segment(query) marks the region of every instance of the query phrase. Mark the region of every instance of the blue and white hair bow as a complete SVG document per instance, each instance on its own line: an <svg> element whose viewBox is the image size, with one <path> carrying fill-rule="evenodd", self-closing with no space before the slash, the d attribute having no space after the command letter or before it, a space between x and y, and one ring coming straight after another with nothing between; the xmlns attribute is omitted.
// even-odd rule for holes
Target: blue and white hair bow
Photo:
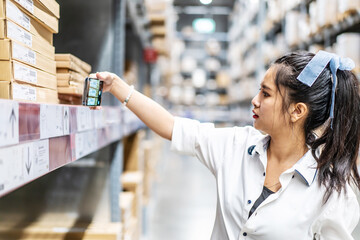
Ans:
<svg viewBox="0 0 360 240"><path fill-rule="evenodd" d="M338 69L343 70L350 70L354 69L355 65L353 61L349 58L342 58L335 54L323 51L319 51L305 67L299 75L297 79L303 83L311 87L316 80L330 62L330 68L332 75L332 79L333 83L332 87L331 104L330 110L331 128L333 121L334 115L335 93L337 85L337 78L336 74Z"/></svg>

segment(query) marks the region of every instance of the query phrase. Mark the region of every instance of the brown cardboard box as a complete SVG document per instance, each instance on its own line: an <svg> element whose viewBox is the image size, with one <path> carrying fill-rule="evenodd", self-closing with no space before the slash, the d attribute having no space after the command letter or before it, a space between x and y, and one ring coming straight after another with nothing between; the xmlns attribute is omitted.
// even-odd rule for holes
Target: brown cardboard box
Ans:
<svg viewBox="0 0 360 240"><path fill-rule="evenodd" d="M10 82L0 81L0 98L8 99L12 99L21 101L30 102L49 103L58 104L58 100L57 91L45 88L30 86L32 85L21 84Z"/></svg>
<svg viewBox="0 0 360 240"><path fill-rule="evenodd" d="M58 19L49 12L47 8L46 8L36 0L31 3L30 1L18 0L11 0L9 1L14 1L21 10L28 13L30 16L39 22L50 31L53 33L58 33L58 25L59 27Z"/></svg>
<svg viewBox="0 0 360 240"><path fill-rule="evenodd" d="M82 85L78 82L73 81L69 80L57 80L57 86L60 87L69 87L73 86L74 87L78 87Z"/></svg>
<svg viewBox="0 0 360 240"><path fill-rule="evenodd" d="M32 34L11 21L6 19L0 19L0 39L8 38L9 39L14 40L25 45L26 46L33 49L35 51L47 57L52 60L56 59L55 58L55 50L54 46L53 46L42 38Z"/></svg>
<svg viewBox="0 0 360 240"><path fill-rule="evenodd" d="M143 193L143 173L140 171L127 171L122 174L121 179L122 185L124 190L133 192L135 197L135 201L133 205L133 214L134 216L137 221L136 232L135 230L137 236L139 236L142 228L141 229L142 215L142 207L143 201L142 197ZM134 238L137 239L139 238Z"/></svg>
<svg viewBox="0 0 360 240"><path fill-rule="evenodd" d="M45 222L43 223L36 222L32 223L24 223L24 226L18 226L11 228L4 226L0 226L0 239L4 239L11 240L9 239L28 240L61 240L65 239L80 240L116 240L121 239L122 229L121 223L83 223L79 224L75 223L70 223L52 222Z"/></svg>
<svg viewBox="0 0 360 240"><path fill-rule="evenodd" d="M127 192L121 192L120 195L120 203L119 203L121 211L121 220L124 230L130 228L131 226L131 220L134 216L132 211L134 202L134 193L125 191Z"/></svg>
<svg viewBox="0 0 360 240"><path fill-rule="evenodd" d="M73 71L69 71L68 73L59 73L57 69L57 79L60 81L65 81L63 80L69 81L73 81L83 83L84 81L84 76L78 73Z"/></svg>
<svg viewBox="0 0 360 240"><path fill-rule="evenodd" d="M20 10L20 9L16 4L11 1L7 0L0 0L0 18L2 19L6 18L10 19L28 31L29 31L33 34L41 37L52 45L53 43L53 33L43 26L43 25L33 18L28 14Z"/></svg>
<svg viewBox="0 0 360 240"><path fill-rule="evenodd" d="M83 94L83 90L77 86L71 86L67 87L58 87L58 93L62 94L66 94L79 95L79 96Z"/></svg>
<svg viewBox="0 0 360 240"><path fill-rule="evenodd" d="M84 71L81 67L76 64L76 63L68 61L56 61L56 68L59 69L63 69L63 68L78 72L79 73L83 76L87 76L88 74L88 73ZM58 73L60 72L58 71L57 71ZM55 57L56 59L56 54Z"/></svg>
<svg viewBox="0 0 360 240"><path fill-rule="evenodd" d="M61 54L57 53L54 60L62 62L63 61L68 62L72 62L74 63L84 70L84 72L90 73L91 71L91 65L81 60L75 56L71 54Z"/></svg>
<svg viewBox="0 0 360 240"><path fill-rule="evenodd" d="M51 60L36 52L22 45L10 40L6 39L4 40L0 40L0 60L17 60L24 63L54 75L56 74L56 65L55 61Z"/></svg>
<svg viewBox="0 0 360 240"><path fill-rule="evenodd" d="M53 15L57 18L59 19L60 17L60 8L58 3L54 0L38 0L40 3L42 5Z"/></svg>
<svg viewBox="0 0 360 240"><path fill-rule="evenodd" d="M57 81L56 76L34 68L27 65L22 64L16 61L0 61L0 81L5 81L9 82L18 81L24 82L36 85L42 87L49 88L57 91Z"/></svg>

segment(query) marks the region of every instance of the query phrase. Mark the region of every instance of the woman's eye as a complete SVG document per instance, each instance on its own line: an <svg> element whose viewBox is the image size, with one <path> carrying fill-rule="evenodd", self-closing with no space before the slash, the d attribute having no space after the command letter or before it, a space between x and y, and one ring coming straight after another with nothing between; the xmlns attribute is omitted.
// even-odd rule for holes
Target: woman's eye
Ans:
<svg viewBox="0 0 360 240"><path fill-rule="evenodd" d="M264 97L268 97L271 96L267 93L263 91L263 95Z"/></svg>

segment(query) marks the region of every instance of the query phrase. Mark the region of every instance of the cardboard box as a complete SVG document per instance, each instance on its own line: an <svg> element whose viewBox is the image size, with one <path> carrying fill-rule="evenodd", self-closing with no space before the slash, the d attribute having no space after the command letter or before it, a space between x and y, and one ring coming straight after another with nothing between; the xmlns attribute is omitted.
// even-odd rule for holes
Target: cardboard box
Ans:
<svg viewBox="0 0 360 240"><path fill-rule="evenodd" d="M55 58L55 48L49 43L43 39L37 36L32 34L11 21L9 20L4 19L0 19L0 39L2 39L7 38L18 42L21 43L39 53L47 57L52 60L56 59Z"/></svg>
<svg viewBox="0 0 360 240"><path fill-rule="evenodd" d="M92 68L91 69L91 65L81 60L75 56L71 54L61 54L57 53L55 57L55 60L58 61L72 62L74 63L84 70L84 72L90 73Z"/></svg>
<svg viewBox="0 0 360 240"><path fill-rule="evenodd" d="M60 94L59 92L58 97L59 99L61 104L78 105L82 105L82 97L80 96L76 96L65 94Z"/></svg>
<svg viewBox="0 0 360 240"><path fill-rule="evenodd" d="M35 0L36 1L18 0L11 0L9 1L14 1L21 10L28 13L31 17L39 22L50 31L53 33L58 33L58 25L59 27L58 19L50 13L48 9L47 9L39 2Z"/></svg>
<svg viewBox="0 0 360 240"><path fill-rule="evenodd" d="M61 240L65 239L80 240L117 240L121 239L122 229L121 223L103 223L71 224L61 224L61 222L54 222L40 223L34 222L36 223L24 223L24 226L18 226L11 228L4 226L0 226L0 239L5 239L10 240L10 239L33 240L35 239L40 240Z"/></svg>
<svg viewBox="0 0 360 240"><path fill-rule="evenodd" d="M43 25L33 18L28 14L20 10L20 9L16 4L11 1L7 0L0 0L0 18L2 19L6 19L4 18L10 19L34 35L41 37L52 45L53 43L53 33L43 26Z"/></svg>
<svg viewBox="0 0 360 240"><path fill-rule="evenodd" d="M63 94L79 95L80 97L83 93L83 88L81 87L70 86L68 87L58 87L58 93Z"/></svg>
<svg viewBox="0 0 360 240"><path fill-rule="evenodd" d="M57 86L60 87L76 87L78 88L82 86L82 84L78 82L76 82L69 80L57 80Z"/></svg>
<svg viewBox="0 0 360 240"><path fill-rule="evenodd" d="M60 81L64 81L64 80L68 81L72 81L79 82L83 83L85 78L84 77L84 76L78 73L73 71L69 71L68 73L58 73L57 71L57 79Z"/></svg>
<svg viewBox="0 0 360 240"><path fill-rule="evenodd" d="M38 0L40 3L41 4L53 15L57 18L59 19L60 17L60 8L58 3L54 0Z"/></svg>
<svg viewBox="0 0 360 240"><path fill-rule="evenodd" d="M36 52L29 48L15 42L11 40L6 39L4 40L0 40L0 60L16 60L32 66L39 69L54 75L56 75L56 62L45 57L43 55Z"/></svg>
<svg viewBox="0 0 360 240"><path fill-rule="evenodd" d="M30 86L32 85L13 83L15 82L10 82L0 81L0 98L6 99L10 99L27 102L49 103L58 104L59 100L58 101L57 91L45 88Z"/></svg>
<svg viewBox="0 0 360 240"><path fill-rule="evenodd" d="M11 61L0 61L0 81L6 81L8 82L19 81L32 84L38 86L47 88L57 90L57 81L56 76L23 64L19 62L15 61Z"/></svg>
<svg viewBox="0 0 360 240"><path fill-rule="evenodd" d="M82 68L73 62L67 61L56 61L56 64L57 72L60 73L58 69L68 69L79 73L83 76L86 76L90 73L85 72Z"/></svg>

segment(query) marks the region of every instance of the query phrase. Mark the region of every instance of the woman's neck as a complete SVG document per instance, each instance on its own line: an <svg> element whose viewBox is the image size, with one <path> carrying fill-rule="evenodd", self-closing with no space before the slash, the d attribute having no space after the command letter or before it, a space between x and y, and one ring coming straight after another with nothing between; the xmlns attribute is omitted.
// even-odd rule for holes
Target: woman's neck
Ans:
<svg viewBox="0 0 360 240"><path fill-rule="evenodd" d="M305 140L305 136L302 136L302 134L297 134L292 133L288 134L284 134L273 136L271 136L268 149L268 160L275 161L280 164L289 164L293 165L308 151L308 147L306 145Z"/></svg>

